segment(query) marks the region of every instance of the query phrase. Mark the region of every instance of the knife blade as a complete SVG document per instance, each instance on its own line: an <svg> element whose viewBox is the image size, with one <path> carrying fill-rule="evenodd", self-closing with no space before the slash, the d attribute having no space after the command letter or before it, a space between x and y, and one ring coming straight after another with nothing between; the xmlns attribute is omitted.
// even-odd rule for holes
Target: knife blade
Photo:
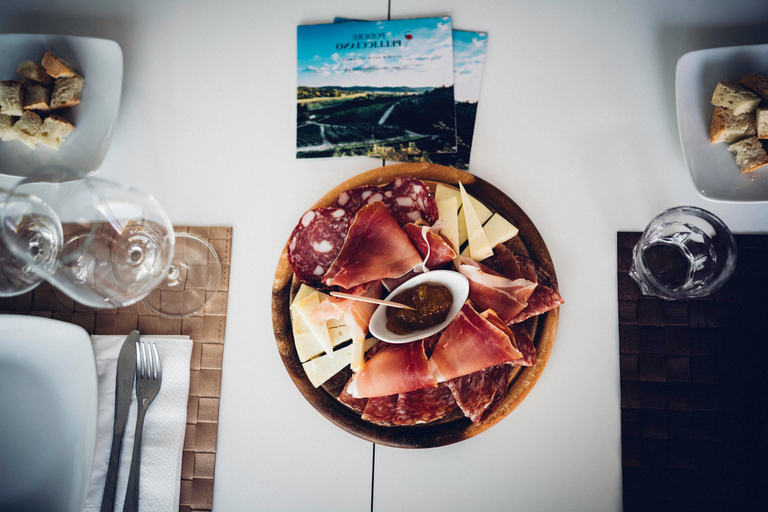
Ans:
<svg viewBox="0 0 768 512"><path fill-rule="evenodd" d="M113 512L116 488L117 476L124 433L130 406L136 368L136 344L139 340L140 335L139 330L135 330L128 335L121 348L117 364L115 398L115 413L112 445L100 512Z"/></svg>

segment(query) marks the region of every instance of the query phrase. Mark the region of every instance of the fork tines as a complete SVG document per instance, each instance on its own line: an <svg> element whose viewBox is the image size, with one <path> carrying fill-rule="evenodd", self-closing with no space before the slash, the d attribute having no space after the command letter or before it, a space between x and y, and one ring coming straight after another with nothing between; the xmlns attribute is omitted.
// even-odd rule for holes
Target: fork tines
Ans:
<svg viewBox="0 0 768 512"><path fill-rule="evenodd" d="M155 342L138 341L137 344L137 377L147 379L161 379L161 365L159 356Z"/></svg>

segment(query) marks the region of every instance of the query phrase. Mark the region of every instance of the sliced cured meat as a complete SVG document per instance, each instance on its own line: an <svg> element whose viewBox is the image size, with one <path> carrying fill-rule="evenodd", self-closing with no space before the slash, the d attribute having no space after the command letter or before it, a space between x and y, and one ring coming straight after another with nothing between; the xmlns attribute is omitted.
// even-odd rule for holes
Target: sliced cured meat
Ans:
<svg viewBox="0 0 768 512"><path fill-rule="evenodd" d="M366 185L342 192L336 202L336 206L344 209L353 214L367 204L371 204L377 201L382 201L400 226L423 219L431 225L435 223L439 217L436 203L427 186L423 181L410 177L400 177L381 187Z"/></svg>
<svg viewBox="0 0 768 512"><path fill-rule="evenodd" d="M510 365L502 364L447 381L449 387L456 402L466 417L476 424L489 416L498 405L506 392L510 369Z"/></svg>
<svg viewBox="0 0 768 512"><path fill-rule="evenodd" d="M354 410L359 413L363 413L368 401L368 398L356 398L349 393L348 388L352 380L351 378L344 387L342 391L337 398L340 402Z"/></svg>
<svg viewBox="0 0 768 512"><path fill-rule="evenodd" d="M477 312L468 301L463 305L461 310L457 316L442 333L429 361L429 366L438 381L446 381L472 373L489 367L511 362L519 357L519 352L513 347L507 334Z"/></svg>
<svg viewBox="0 0 768 512"><path fill-rule="evenodd" d="M344 243L352 216L346 210L339 208L320 208L306 212L302 217L290 236L288 246L288 260L295 275L302 282L315 288L322 287L322 279L339 253Z"/></svg>
<svg viewBox="0 0 768 512"><path fill-rule="evenodd" d="M469 280L469 298L481 309L493 309L505 323L509 323L528 305L528 299L536 288L537 284L522 278L512 280L469 258L460 257L459 271Z"/></svg>
<svg viewBox="0 0 768 512"><path fill-rule="evenodd" d="M383 279L382 283L384 287L388 292L392 291L408 280L422 273L421 265L419 265L402 276L397 278L393 278Z"/></svg>
<svg viewBox="0 0 768 512"><path fill-rule="evenodd" d="M360 301L348 298L328 296L313 310L310 316L311 320L318 323L326 322L332 319L338 320L353 306L363 307L367 304L366 311L370 309L372 313L376 306ZM351 289L345 289L339 290L344 293L357 296L362 296L374 298L380 298L381 294L381 281L372 281L355 287Z"/></svg>
<svg viewBox="0 0 768 512"><path fill-rule="evenodd" d="M512 330L503 322L493 310L489 309L480 314L481 316L507 335L513 348L512 352L514 360L517 360L523 357L523 353L519 349L517 345L517 341Z"/></svg>
<svg viewBox="0 0 768 512"><path fill-rule="evenodd" d="M526 258L517 258L515 254L504 244L499 244L493 249L497 259L503 269L503 275L512 280L523 278L534 283L538 283L538 279L535 270L535 268L532 261Z"/></svg>
<svg viewBox="0 0 768 512"><path fill-rule="evenodd" d="M398 394L378 397L368 399L367 403L361 417L364 420L387 426L391 426L395 416L398 399Z"/></svg>
<svg viewBox="0 0 768 512"><path fill-rule="evenodd" d="M536 364L537 359L536 350L532 340L527 330L522 326L518 324L515 324L508 326L514 336L515 342L518 349L522 355L522 357L512 362L513 365L528 366L532 366Z"/></svg>
<svg viewBox="0 0 768 512"><path fill-rule="evenodd" d="M410 425L426 423L438 420L454 409L457 404L450 389L444 382L435 387L417 390L399 395L397 401L396 410L393 421L393 425Z"/></svg>
<svg viewBox="0 0 768 512"><path fill-rule="evenodd" d="M424 260L424 263L429 270L440 269L452 261L455 257L456 253L448 242L438 234L432 231L428 225L418 225L414 223L409 223L402 227L403 229Z"/></svg>
<svg viewBox="0 0 768 512"><path fill-rule="evenodd" d="M328 286L338 286L344 288L350 288L368 282L382 279L399 277L406 273L421 262L421 258L405 233L394 220L382 202L375 202L361 208L355 215L351 223L345 240L337 257L324 277L323 282Z"/></svg>
<svg viewBox="0 0 768 512"><path fill-rule="evenodd" d="M387 344L380 342L381 348L371 357L367 360L363 368L356 376L357 397L377 397L394 394L405 393L419 389L437 386L437 382L432 374L424 349L424 344L421 340L415 342L403 344Z"/></svg>
<svg viewBox="0 0 768 512"><path fill-rule="evenodd" d="M533 267L538 280L538 284L532 295L528 298L528 305L518 314L514 317L510 323L520 323L527 319L544 313L560 306L564 301L557 289L551 276L532 260L521 256L516 257L521 266L527 265Z"/></svg>

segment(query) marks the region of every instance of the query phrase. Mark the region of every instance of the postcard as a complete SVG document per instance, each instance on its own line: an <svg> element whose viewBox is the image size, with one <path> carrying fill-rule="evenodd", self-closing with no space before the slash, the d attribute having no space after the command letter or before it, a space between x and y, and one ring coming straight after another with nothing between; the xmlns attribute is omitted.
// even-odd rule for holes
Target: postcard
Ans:
<svg viewBox="0 0 768 512"><path fill-rule="evenodd" d="M454 69L452 24L450 17L303 25L297 28L298 71L297 90L297 158L363 155L388 158L390 154L404 153L417 147L418 152L453 153L457 151L456 120L454 101Z"/></svg>

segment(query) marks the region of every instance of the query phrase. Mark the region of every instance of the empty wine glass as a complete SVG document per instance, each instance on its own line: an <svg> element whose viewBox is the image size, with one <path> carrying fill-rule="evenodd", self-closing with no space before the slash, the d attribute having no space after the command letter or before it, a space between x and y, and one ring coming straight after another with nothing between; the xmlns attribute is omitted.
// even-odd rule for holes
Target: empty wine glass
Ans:
<svg viewBox="0 0 768 512"><path fill-rule="evenodd" d="M37 275L43 278L81 304L96 308L114 308L132 304L140 300L160 284L167 272L173 257L174 243L173 227L165 211L153 198L134 189L61 167L50 167L39 170L18 183L11 191L11 197L35 196L51 208L61 221L58 230L52 230L56 235L45 240L44 253L52 256L53 261L40 262L31 250L23 228L30 220L30 213L22 207L14 208L11 199L7 200L3 209L2 239L9 251ZM62 223L68 228L62 231Z"/></svg>

